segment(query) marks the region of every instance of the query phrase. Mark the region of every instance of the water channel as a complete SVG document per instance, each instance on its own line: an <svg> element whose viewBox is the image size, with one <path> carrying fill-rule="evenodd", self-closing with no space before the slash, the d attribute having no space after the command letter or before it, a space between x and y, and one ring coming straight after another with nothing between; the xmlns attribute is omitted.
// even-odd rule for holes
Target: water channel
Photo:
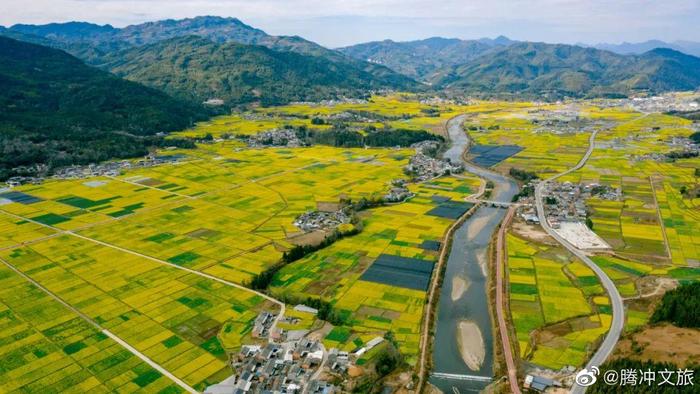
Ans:
<svg viewBox="0 0 700 394"><path fill-rule="evenodd" d="M463 393L479 391L490 383L477 377L491 377L493 373L493 338L486 287L487 252L490 240L506 213L505 209L482 206L455 231L446 269L437 312L436 331L433 349L433 372L437 376L431 376L430 382L445 393ZM501 202L511 202L512 198L518 191L518 186L513 180L483 168L464 162L466 170L494 183L494 189L489 200ZM469 144L468 136L461 127L466 116L459 116L448 121L448 131L452 146L443 156L453 161L463 161L462 155Z"/></svg>

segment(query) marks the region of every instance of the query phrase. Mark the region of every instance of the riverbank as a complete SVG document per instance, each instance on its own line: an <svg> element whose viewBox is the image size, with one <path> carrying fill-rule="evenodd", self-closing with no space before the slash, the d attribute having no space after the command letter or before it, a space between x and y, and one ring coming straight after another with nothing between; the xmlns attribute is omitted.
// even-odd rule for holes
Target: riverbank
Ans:
<svg viewBox="0 0 700 394"><path fill-rule="evenodd" d="M493 234L505 215L506 210L480 205L475 212L454 231L450 245L444 246L449 253L443 276L440 280L443 285L439 293L434 330L430 332L434 342L431 351L433 371L440 377L430 379L430 383L444 392L451 392L456 389L462 392L480 390L486 386L493 373L493 322L487 295L488 253ZM466 170L495 184L491 199L508 203L517 192L517 184L511 179L475 165L464 160L464 154L469 145L469 139L461 126L464 116L457 116L447 123L448 134L453 144L445 154L446 158L463 162Z"/></svg>

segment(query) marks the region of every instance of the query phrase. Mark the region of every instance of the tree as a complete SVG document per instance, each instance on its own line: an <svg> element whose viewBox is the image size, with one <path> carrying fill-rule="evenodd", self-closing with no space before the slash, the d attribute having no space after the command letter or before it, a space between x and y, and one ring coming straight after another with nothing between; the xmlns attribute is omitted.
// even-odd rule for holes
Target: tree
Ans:
<svg viewBox="0 0 700 394"><path fill-rule="evenodd" d="M509 171L509 175L518 180L524 183L528 183L532 180L540 178L538 176L538 175L533 172L531 172L513 167Z"/></svg>
<svg viewBox="0 0 700 394"><path fill-rule="evenodd" d="M700 281L688 284L684 284L673 290L666 292L661 302L653 314L650 320L652 323L665 322L669 322L679 327L700 328L700 315L698 312L700 309Z"/></svg>

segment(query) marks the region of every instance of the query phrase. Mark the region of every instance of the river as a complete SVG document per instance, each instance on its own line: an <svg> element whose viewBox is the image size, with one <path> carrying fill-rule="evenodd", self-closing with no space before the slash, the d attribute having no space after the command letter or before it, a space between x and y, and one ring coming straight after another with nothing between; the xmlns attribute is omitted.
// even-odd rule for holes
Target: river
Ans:
<svg viewBox="0 0 700 394"><path fill-rule="evenodd" d="M489 304L486 291L486 279L487 251L491 237L506 214L506 210L482 206L455 231L449 256L437 311L436 332L433 349L433 372L439 376L431 376L430 382L445 393L462 393L479 391L490 383L468 377L472 376L491 377L493 373L493 339ZM443 156L453 161L462 161L468 171L494 183L494 189L489 200L504 202L510 202L519 189L514 180L464 161L462 155L469 144L469 139L461 126L466 116L459 116L447 122L451 147ZM464 347L472 350L463 352Z"/></svg>

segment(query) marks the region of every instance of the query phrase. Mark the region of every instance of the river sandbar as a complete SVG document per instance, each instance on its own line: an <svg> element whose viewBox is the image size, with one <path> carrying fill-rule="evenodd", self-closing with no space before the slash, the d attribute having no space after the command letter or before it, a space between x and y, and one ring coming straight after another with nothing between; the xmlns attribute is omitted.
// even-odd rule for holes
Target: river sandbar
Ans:
<svg viewBox="0 0 700 394"><path fill-rule="evenodd" d="M471 321L466 320L459 322L457 333L457 340L462 357L468 368L474 371L478 371L484 362L486 350L482 334L477 324Z"/></svg>
<svg viewBox="0 0 700 394"><path fill-rule="evenodd" d="M451 298L453 302L461 298L468 288L470 283L465 279L459 276L454 276L452 282L452 287Z"/></svg>

